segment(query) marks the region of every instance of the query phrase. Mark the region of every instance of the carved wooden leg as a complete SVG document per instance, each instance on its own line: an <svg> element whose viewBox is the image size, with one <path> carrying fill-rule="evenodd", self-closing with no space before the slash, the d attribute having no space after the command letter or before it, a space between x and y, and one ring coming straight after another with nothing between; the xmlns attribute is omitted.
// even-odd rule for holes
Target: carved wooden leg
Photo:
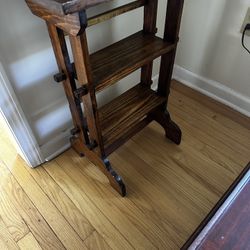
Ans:
<svg viewBox="0 0 250 250"><path fill-rule="evenodd" d="M121 175L120 177L112 167L108 159L107 158L103 160L103 164L105 165L106 173L105 173L108 178L111 185L117 192L119 192L122 197L124 197L126 194L126 187L122 180Z"/></svg>
<svg viewBox="0 0 250 250"><path fill-rule="evenodd" d="M170 115L168 111L157 110L152 114L152 118L156 121L164 128L166 135L166 137L178 145L181 143L182 134L181 130L177 124L173 121L171 119Z"/></svg>
<svg viewBox="0 0 250 250"><path fill-rule="evenodd" d="M82 139L75 137L71 137L71 142L72 146L77 153L84 155L94 164L99 167L102 172L106 175L109 180L111 186L123 197L126 195L126 187L121 177L112 167L108 159L106 158L102 159L96 156L96 153L90 150L85 148L85 146L81 140Z"/></svg>

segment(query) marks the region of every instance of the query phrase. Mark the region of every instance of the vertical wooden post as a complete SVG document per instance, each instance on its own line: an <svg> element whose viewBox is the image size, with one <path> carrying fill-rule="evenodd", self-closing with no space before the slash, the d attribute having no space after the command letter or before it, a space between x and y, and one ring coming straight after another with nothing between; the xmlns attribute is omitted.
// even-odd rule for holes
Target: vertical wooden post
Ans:
<svg viewBox="0 0 250 250"><path fill-rule="evenodd" d="M179 32L184 1L185 0L168 0L167 11L166 16L164 36L164 41L176 44L176 46L174 50L162 56L160 70L158 88L157 93L161 96L166 97L166 102L162 109L157 111L152 114L153 119L155 119L158 123L162 125L165 130L166 136L168 138L178 145L181 141L182 134L181 130L176 123L173 122L168 111L167 112L167 107L168 99L170 91L171 81L176 52L177 43L178 43Z"/></svg>
<svg viewBox="0 0 250 250"><path fill-rule="evenodd" d="M144 8L144 23L143 30L145 34L150 34L154 35L155 34L157 29L156 28L157 14L158 0L148 0L148 1ZM143 66L141 70L141 83L144 85L151 86L152 82L152 77L153 61Z"/></svg>
<svg viewBox="0 0 250 250"><path fill-rule="evenodd" d="M175 43L177 47L180 26L182 13L184 2L184 0L168 0L167 12L166 16L164 36L164 40L168 42ZM170 91L171 80L176 52L176 48L175 50L169 53L162 56L160 71L158 89L158 94L162 96L164 96L168 98Z"/></svg>
<svg viewBox="0 0 250 250"><path fill-rule="evenodd" d="M63 82L65 93L68 100L74 125L76 130L79 130L81 140L86 144L89 144L87 132L84 126L84 119L82 111L80 102L75 98L74 93L76 89L76 84L74 79L72 67L70 61L68 52L63 31L59 29L54 25L47 22L48 31L50 36L57 62L60 72L62 72L66 75L66 79Z"/></svg>
<svg viewBox="0 0 250 250"><path fill-rule="evenodd" d="M78 36L74 36L70 35L70 40L72 48L73 55L75 63L76 71L79 83L87 88L88 93L82 96L82 99L84 107L84 111L85 115L86 115L90 141L93 146L97 142L99 156L103 158L105 155L102 137L100 129L97 107L96 99L95 90L92 79L91 68L89 59L89 55L87 41L86 34L85 32Z"/></svg>

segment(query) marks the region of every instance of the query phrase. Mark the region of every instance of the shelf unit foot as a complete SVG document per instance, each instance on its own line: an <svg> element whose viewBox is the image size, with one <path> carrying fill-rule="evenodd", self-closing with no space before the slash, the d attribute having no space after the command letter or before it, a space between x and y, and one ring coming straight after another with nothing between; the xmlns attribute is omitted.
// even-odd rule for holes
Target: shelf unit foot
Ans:
<svg viewBox="0 0 250 250"><path fill-rule="evenodd" d="M172 120L170 115L168 111L157 111L152 114L152 118L157 122L164 128L166 137L175 143L175 144L180 145L182 136L182 132L179 126Z"/></svg>
<svg viewBox="0 0 250 250"><path fill-rule="evenodd" d="M73 149L80 155L85 156L104 173L107 177L109 181L111 186L123 197L126 196L126 187L123 181L121 176L113 169L110 162L106 157L102 158L94 151L88 149L79 138L75 137L71 137L71 144Z"/></svg>
<svg viewBox="0 0 250 250"><path fill-rule="evenodd" d="M111 164L107 158L103 160L103 164L104 164L106 169L106 173L105 173L109 180L110 184L122 197L126 196L126 187L121 177L112 167Z"/></svg>

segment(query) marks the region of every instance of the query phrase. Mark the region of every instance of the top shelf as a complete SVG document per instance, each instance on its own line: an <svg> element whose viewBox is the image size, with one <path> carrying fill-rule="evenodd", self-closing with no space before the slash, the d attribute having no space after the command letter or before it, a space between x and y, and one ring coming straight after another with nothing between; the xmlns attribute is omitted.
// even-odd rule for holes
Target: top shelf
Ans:
<svg viewBox="0 0 250 250"><path fill-rule="evenodd" d="M93 81L96 88L96 91L100 91L109 86L115 83L136 70L140 68L144 65L152 61L158 57L171 51L176 48L174 47L177 45L166 42L162 39L153 35L147 35L140 31L95 53L90 56L90 60L92 69L93 77Z"/></svg>
<svg viewBox="0 0 250 250"><path fill-rule="evenodd" d="M44 7L45 8L52 13L63 15L72 14L96 5L106 2L111 1L109 0L27 0L25 1L31 4L37 4Z"/></svg>

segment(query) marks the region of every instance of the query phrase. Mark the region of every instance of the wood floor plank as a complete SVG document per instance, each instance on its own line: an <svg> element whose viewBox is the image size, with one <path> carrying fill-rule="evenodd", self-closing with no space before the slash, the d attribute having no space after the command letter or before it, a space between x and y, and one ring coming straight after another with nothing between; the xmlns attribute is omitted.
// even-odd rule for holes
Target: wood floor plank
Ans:
<svg viewBox="0 0 250 250"><path fill-rule="evenodd" d="M212 201L208 201L218 198L213 194L206 190L206 192L202 193L206 188L201 187L192 194L197 184L191 177L189 182L183 178L184 172L179 178L175 177L182 171L177 171L176 175L170 172L166 166L160 165L155 165L155 168L163 168L167 169L166 174L170 176L164 180L164 186L163 183L163 178L160 177L152 167L129 151L125 147L112 155L112 161L114 165L122 174L127 181L129 198L146 214L158 223L158 224L166 233L165 238L169 243L169 247L166 249L179 249L182 243L199 222L199 219L203 217L209 210ZM175 163L171 166L174 168L178 167ZM194 182L194 186L191 190L186 188L191 188ZM201 197L204 203L198 199ZM174 181L176 185L172 185ZM182 227L184 223L186 227Z"/></svg>
<svg viewBox="0 0 250 250"><path fill-rule="evenodd" d="M18 212L24 220L30 230L36 238L43 250L44 249L65 249L62 244L41 215L25 193L21 187L3 164L0 163L0 183L4 183L2 190L2 195L4 195L4 200L9 200L9 202L12 202ZM3 177L4 174L4 179Z"/></svg>
<svg viewBox="0 0 250 250"><path fill-rule="evenodd" d="M250 129L243 128L241 125L218 113L203 105L197 105L197 102L190 98L182 94L175 91L172 91L172 96L170 99L170 103L185 111L189 110L189 112L188 112L192 117L195 112L196 116L201 118L201 120L206 119L208 124L214 129L219 131L220 133L225 134L240 143L246 146L249 145L250 135ZM237 130L232 133L232 129L236 129ZM241 128L240 130L238 129Z"/></svg>
<svg viewBox="0 0 250 250"><path fill-rule="evenodd" d="M17 242L19 243L17 243L20 249L21 250L42 250L42 249L39 244L35 238L32 233L30 233L28 234L20 240Z"/></svg>
<svg viewBox="0 0 250 250"><path fill-rule="evenodd" d="M144 143L140 143L138 139L137 143L139 147L140 147L150 154L151 160L144 156L149 162L153 160L157 160L168 166L175 165L174 161L187 173L192 176L205 185L208 189L212 190L215 194L219 195L225 190L224 183L220 182L223 180L229 184L235 175L228 171L222 172L220 171L222 167L201 154L183 142L179 147L174 145L168 141L164 138L162 129L158 126L158 130L152 130L153 126L147 127L142 135L144 139ZM156 131L152 134L155 136L148 136L149 131Z"/></svg>
<svg viewBox="0 0 250 250"><path fill-rule="evenodd" d="M112 249L134 249L131 245L110 221L106 218L98 207L92 203L92 202L86 194L80 187L83 183L79 186L75 181L68 176L56 162L53 162L53 166L51 165L49 166L45 165L44 167L50 175L74 203L86 217L91 223L96 230L104 239Z"/></svg>
<svg viewBox="0 0 250 250"><path fill-rule="evenodd" d="M8 168L29 197L38 210L48 223L63 244L67 249L86 249L86 247L81 239L74 230L69 224L60 212L54 205L42 190L27 170L27 167L22 159L19 157L13 166Z"/></svg>
<svg viewBox="0 0 250 250"><path fill-rule="evenodd" d="M175 112L175 117L177 122L178 121L182 127L186 129L193 137L195 137L205 144L207 144L211 147L212 147L220 153L220 154L225 155L232 161L236 161L242 166L246 165L248 161L249 157L247 156L250 154L245 153L239 154L234 148L234 142L233 140L226 143L222 141L211 135L211 133L207 133L206 128L202 128L201 126L196 126L191 123L185 118L181 115L177 113L176 109L172 107L172 109L171 110ZM185 134L182 136L185 137Z"/></svg>
<svg viewBox="0 0 250 250"><path fill-rule="evenodd" d="M163 249L169 246L168 241L164 240L165 232L158 227L158 222L154 222L141 211L128 199L123 199L119 196L115 195L112 199L113 200L112 205L106 197L111 197L115 194L107 182L105 183L101 182L96 178L103 176L100 171L85 158L80 159L75 157L75 154L72 150L67 152L62 156L57 159L61 166L67 174L72 176L77 184L83 183L87 185L81 185L82 189L86 191L90 198L103 212L126 238L132 239L132 235L137 235L136 239L133 239L132 243L135 248L139 246L147 248L152 246L148 245L147 240L155 246L155 247ZM67 160L67 164L61 165ZM148 233L148 228L152 229ZM92 173L90 178L89 172ZM112 209L112 213L110 213L110 209ZM71 160L75 158L75 161ZM88 168L88 174L86 171Z"/></svg>
<svg viewBox="0 0 250 250"><path fill-rule="evenodd" d="M193 111L194 107L189 107L188 105L184 105L176 104L176 99L172 98L169 102L172 104L171 109L175 115L180 116L188 122L191 123L194 128L201 129L201 128L212 138L214 138L221 143L225 144L235 152L247 161L250 153L249 140L245 140L238 138L239 135L231 132L233 131L221 126L213 119L209 119L209 117L205 117L197 114ZM247 134L246 137L250 137ZM232 143L233 140L233 145Z"/></svg>
<svg viewBox="0 0 250 250"><path fill-rule="evenodd" d="M201 114L217 122L221 127L225 127L228 129L233 131L232 135L240 135L241 139L245 137L249 138L250 137L249 133L250 129L250 118L243 115L236 111L230 109L228 112L228 107L221 104L216 104L216 107L219 106L226 109L223 113L217 108L211 108L214 101L213 99L203 96L201 97L199 93L195 92L196 95L200 96L197 103L194 93L190 96L184 93L177 91L176 92L174 88L172 91L171 101L178 100L179 105L187 105L194 108L194 110L198 112L197 115ZM241 118L244 119L244 124L249 126L243 126L241 123ZM234 119L230 119L230 116L233 112ZM208 100L203 104L203 100L208 98Z"/></svg>
<svg viewBox="0 0 250 250"><path fill-rule="evenodd" d="M91 235L94 230L93 226L90 223L87 219L74 204L70 199L56 183L51 177L44 169L45 168L41 167L36 169L28 169L29 172L33 177L36 181L40 187L46 194L55 206L74 229L83 241L90 235ZM51 166L48 162L47 167Z"/></svg>
<svg viewBox="0 0 250 250"><path fill-rule="evenodd" d="M97 231L94 231L85 241L85 243L88 248L88 249L93 250L111 250L110 246L106 243L104 239L101 237Z"/></svg>
<svg viewBox="0 0 250 250"><path fill-rule="evenodd" d="M23 219L21 217L14 206L10 201L9 199L5 199L2 189L0 185L0 217L2 217L2 219L12 237L16 242L20 240L22 238L29 233L29 230Z"/></svg>
<svg viewBox="0 0 250 250"><path fill-rule="evenodd" d="M195 90L173 79L172 84L172 89L179 93L180 93L196 101L196 102L204 107L208 107L210 110L219 114L222 119L227 119L236 123L240 126L240 130L245 128L250 131L250 117L248 117L229 107Z"/></svg>
<svg viewBox="0 0 250 250"><path fill-rule="evenodd" d="M197 151L211 160L214 161L221 166L236 175L237 175L244 165L245 161L238 157L236 157L237 154L233 151L226 145L218 142L215 140L212 142L211 138L202 131L195 130L198 136L194 136L193 132L195 129L188 123L184 121L177 116L175 116L175 121L181 125L183 133L183 140L191 147ZM212 144L210 142L211 140Z"/></svg>
<svg viewBox="0 0 250 250"><path fill-rule="evenodd" d="M8 231L4 223L0 217L0 249L3 250L12 250L19 249L19 248L14 240Z"/></svg>
<svg viewBox="0 0 250 250"><path fill-rule="evenodd" d="M0 249L40 249L79 249L158 249L175 250L179 249L224 192L249 161L250 151L250 138L248 118L242 116L219 104L208 98L196 95L194 91L179 87L172 90L169 107L172 118L182 127L183 137L181 145L177 146L164 137L164 131L156 122L152 123L109 157L114 169L121 174L127 187L128 193L127 198L122 198L113 191L104 175L85 158L80 158L72 150L68 151L61 156L36 170L29 169L17 154L6 134L0 126L0 158L4 163L0 162Z"/></svg>

